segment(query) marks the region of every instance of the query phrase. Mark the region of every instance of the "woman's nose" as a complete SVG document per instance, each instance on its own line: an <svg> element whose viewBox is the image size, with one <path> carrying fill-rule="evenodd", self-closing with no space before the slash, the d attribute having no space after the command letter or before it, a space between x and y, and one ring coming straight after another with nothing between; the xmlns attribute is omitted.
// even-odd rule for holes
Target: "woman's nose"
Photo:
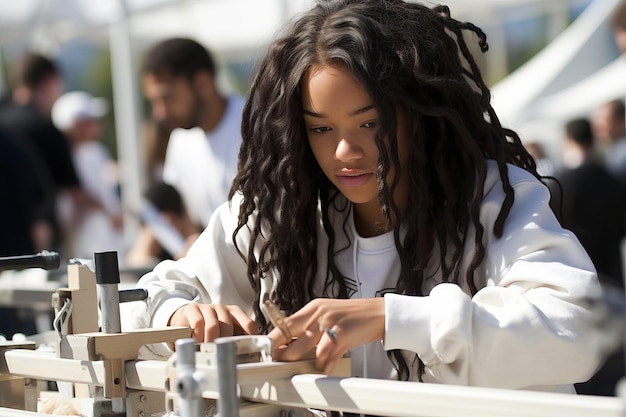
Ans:
<svg viewBox="0 0 626 417"><path fill-rule="evenodd" d="M336 149L335 153L335 157L337 160L346 162L349 161L359 159L363 156L362 148L352 140L345 135L343 135L341 139L339 139Z"/></svg>

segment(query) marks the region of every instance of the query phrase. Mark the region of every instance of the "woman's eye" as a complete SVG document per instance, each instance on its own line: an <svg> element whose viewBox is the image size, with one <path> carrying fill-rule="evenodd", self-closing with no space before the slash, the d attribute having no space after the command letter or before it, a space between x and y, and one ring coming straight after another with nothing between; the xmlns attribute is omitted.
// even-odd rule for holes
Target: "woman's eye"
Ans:
<svg viewBox="0 0 626 417"><path fill-rule="evenodd" d="M326 127L313 127L309 129L311 133L321 134L326 132L330 130L330 128Z"/></svg>
<svg viewBox="0 0 626 417"><path fill-rule="evenodd" d="M372 129L377 127L377 123L374 121L370 121L372 122L367 122L362 125L363 127Z"/></svg>

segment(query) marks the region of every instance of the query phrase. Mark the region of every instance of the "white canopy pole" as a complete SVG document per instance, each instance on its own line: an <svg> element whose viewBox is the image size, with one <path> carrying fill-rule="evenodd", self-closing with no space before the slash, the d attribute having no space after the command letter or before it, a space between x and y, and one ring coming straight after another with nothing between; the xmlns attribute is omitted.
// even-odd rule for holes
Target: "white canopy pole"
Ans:
<svg viewBox="0 0 626 417"><path fill-rule="evenodd" d="M110 43L112 80L113 86L113 98L118 158L121 169L122 180L121 195L124 208L138 213L141 203L141 198L144 182L144 159L140 153L140 102L133 56L129 15L126 0L119 0L124 15L119 21L111 23L109 35ZM126 241L130 242L139 226L137 218L133 215L127 214L124 219Z"/></svg>

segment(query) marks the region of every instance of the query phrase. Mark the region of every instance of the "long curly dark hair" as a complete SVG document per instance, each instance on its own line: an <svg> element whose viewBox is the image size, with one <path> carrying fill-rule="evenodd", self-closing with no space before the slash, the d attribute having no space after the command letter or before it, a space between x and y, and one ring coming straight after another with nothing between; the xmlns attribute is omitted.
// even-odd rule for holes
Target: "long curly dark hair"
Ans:
<svg viewBox="0 0 626 417"><path fill-rule="evenodd" d="M506 196L494 225L494 234L499 238L514 200L514 193L507 176L507 163L523 167L539 178L534 161L513 131L503 128L490 104L490 94L466 42L471 35L484 53L488 49L485 35L477 26L452 19L446 6L428 7L399 0L325 0L299 18L286 33L273 42L258 66L243 113L242 133L243 141L239 157L239 170L230 194L243 193L238 229L251 226L250 251L242 255L247 261L249 282L259 293L261 279L270 268L281 276L275 296L281 308L291 313L301 308L312 298L321 296L348 297L344 277L334 262L336 235L329 222L329 209L337 210L339 192L323 174L309 147L302 111L302 82L310 67L339 62L357 77L370 94L378 112L380 121L377 142L380 154L378 172L380 204L389 221L394 218L395 241L401 264L396 290L400 294L421 295L425 270L437 244L440 280L460 284L463 279L473 293L479 291L473 274L484 258L483 229L479 219L488 159L496 160ZM384 181L390 168L400 169L396 140L396 104L407 109L411 127L410 160L407 167L411 190L407 210L401 214L392 199L394 185ZM338 294L314 294L313 284L319 265L316 250L318 241L317 226L321 220L329 240L326 290L339 287ZM473 239L477 247L464 277L458 276L466 239ZM408 368L398 352L391 352L401 380L408 378ZM257 323L262 330L268 331L263 315L257 310ZM406 228L406 237L400 239L399 224ZM260 257L255 257L252 250L261 243ZM251 225L248 220L254 212L257 218ZM321 219L317 218L318 202L321 207ZM388 149L384 144L384 137L390 138ZM471 225L476 232L468 236Z"/></svg>

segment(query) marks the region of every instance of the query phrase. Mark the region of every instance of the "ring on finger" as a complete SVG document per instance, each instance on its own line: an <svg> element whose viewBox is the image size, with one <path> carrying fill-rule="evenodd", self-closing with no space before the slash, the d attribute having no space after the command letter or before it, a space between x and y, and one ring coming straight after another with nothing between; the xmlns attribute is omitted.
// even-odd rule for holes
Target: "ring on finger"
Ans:
<svg viewBox="0 0 626 417"><path fill-rule="evenodd" d="M334 343L336 341L337 335L335 331L329 327L328 326L324 326L323 330Z"/></svg>

